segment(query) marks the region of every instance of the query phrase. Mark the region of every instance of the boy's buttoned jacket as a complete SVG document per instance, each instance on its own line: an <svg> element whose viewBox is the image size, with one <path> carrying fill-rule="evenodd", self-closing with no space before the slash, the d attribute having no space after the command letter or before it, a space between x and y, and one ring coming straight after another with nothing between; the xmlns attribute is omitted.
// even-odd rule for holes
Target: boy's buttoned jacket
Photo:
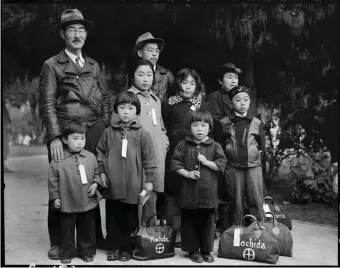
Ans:
<svg viewBox="0 0 340 268"><path fill-rule="evenodd" d="M156 172L156 178L154 182L154 191L159 192L164 192L165 159L169 146L169 140L166 134L166 130L164 126L162 117L161 108L161 103L160 99L151 92L147 95L136 88L134 86L127 90L136 94L141 104L141 110L140 114L136 119L142 126L151 136L156 156L157 165ZM152 109L155 110L157 125L153 124L152 113Z"/></svg>
<svg viewBox="0 0 340 268"><path fill-rule="evenodd" d="M103 189L102 194L104 199L110 199L119 200L126 203L133 204L138 204L139 195L144 187L145 182L153 182L155 179L156 159L152 142L150 135L139 123L133 122L125 129L118 120L105 129L97 145L97 157L100 173L105 173L109 182L109 187ZM127 149L126 158L122 157L122 141L125 137L127 141Z"/></svg>
<svg viewBox="0 0 340 268"><path fill-rule="evenodd" d="M100 187L101 183L99 175L97 161L95 155L84 149L76 155L75 154L71 154L66 150L64 150L64 159L59 162L52 160L50 164L48 179L49 199L51 200L60 199L61 205L60 211L62 212L73 213L89 211L97 206L101 196L97 190L96 194L90 197L88 195L88 191L91 185L96 181ZM85 169L88 184L82 184L81 176L78 168L78 164L82 164ZM76 159L77 156L79 159L79 163Z"/></svg>
<svg viewBox="0 0 340 268"><path fill-rule="evenodd" d="M171 162L171 170L174 171L180 169L184 169L188 171L196 170L200 170L200 177L196 180L188 178L182 177L181 198L181 207L190 209L203 208L217 208L218 204L217 190L218 178L218 172L224 172L227 161L222 148L220 144L209 138L205 141L198 144L196 142L191 136L187 136L185 140L181 141L176 147ZM207 160L212 161L219 167L220 171L215 171L199 163L197 159L199 153L205 156Z"/></svg>
<svg viewBox="0 0 340 268"><path fill-rule="evenodd" d="M172 89L174 81L174 77L170 71L157 64L156 67L155 75L155 79L152 88L153 93L159 98L162 99L160 100L165 99L169 96L169 92L168 91Z"/></svg>
<svg viewBox="0 0 340 268"><path fill-rule="evenodd" d="M80 119L86 122L90 126L102 120L108 126L110 121L109 102L109 95L100 80L100 72L98 63L91 58L84 55L85 62L81 72L78 71L75 64L67 55L63 49L63 51L44 62L40 76L40 84L39 88L40 96L40 111L47 131L46 136L47 143L56 137L61 136L62 132L62 125L65 120L70 119Z"/></svg>

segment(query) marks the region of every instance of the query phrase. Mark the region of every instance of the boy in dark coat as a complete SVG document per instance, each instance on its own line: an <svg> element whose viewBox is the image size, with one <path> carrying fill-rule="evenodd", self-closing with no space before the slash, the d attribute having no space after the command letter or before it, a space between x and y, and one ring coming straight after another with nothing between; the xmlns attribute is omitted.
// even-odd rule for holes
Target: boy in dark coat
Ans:
<svg viewBox="0 0 340 268"><path fill-rule="evenodd" d="M52 160L50 164L48 180L49 197L54 209L60 210L61 234L61 263L70 263L75 254L75 226L77 230L77 247L78 255L86 262L91 262L96 251L95 213L95 209L98 205L101 196L97 189L101 182L98 171L98 166L96 158L92 153L84 149L86 140L85 135L86 128L84 123L79 122L70 122L65 125L63 132L62 139L67 148L64 151L64 159L59 162Z"/></svg>
<svg viewBox="0 0 340 268"><path fill-rule="evenodd" d="M181 198L181 204L182 250L189 252L189 257L192 261L200 263L204 261L213 263L214 259L210 253L213 251L215 210L218 204L217 191L217 174L224 171L226 163L226 159L221 146L208 136L209 131L213 128L213 121L211 115L205 110L201 108L193 112L190 116L188 127L191 131L192 135L188 136L176 146L171 162L171 170L176 172L182 177Z"/></svg>
<svg viewBox="0 0 340 268"><path fill-rule="evenodd" d="M229 93L229 97L232 101L233 112L230 116L226 117L221 120L223 124L223 134L226 138L226 142L225 153L228 160L228 164L225 173L225 181L232 198L232 206L234 218L233 223L237 225L241 225L241 219L244 215L244 196L246 196L247 205L249 209L249 213L255 216L260 222L263 217L263 182L261 162L261 154L265 152L265 138L262 121L252 115L249 111L250 101L251 103L249 88L242 86L235 86Z"/></svg>

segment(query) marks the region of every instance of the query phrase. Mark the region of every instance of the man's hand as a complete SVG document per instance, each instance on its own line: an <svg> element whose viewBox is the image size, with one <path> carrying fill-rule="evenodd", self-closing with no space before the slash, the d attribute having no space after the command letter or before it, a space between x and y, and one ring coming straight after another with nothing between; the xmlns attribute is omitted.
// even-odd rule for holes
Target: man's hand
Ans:
<svg viewBox="0 0 340 268"><path fill-rule="evenodd" d="M204 155L203 155L199 153L198 156L198 161L202 163L203 165L207 165L208 161L209 162Z"/></svg>
<svg viewBox="0 0 340 268"><path fill-rule="evenodd" d="M89 195L89 196L93 196L96 192L97 191L98 183L96 182L94 182L90 187L88 191Z"/></svg>
<svg viewBox="0 0 340 268"><path fill-rule="evenodd" d="M187 175L187 179L188 178L196 180L200 177L200 172L197 170L191 170L193 171L188 171Z"/></svg>
<svg viewBox="0 0 340 268"><path fill-rule="evenodd" d="M60 207L60 199L55 199L54 202L54 207L57 209L61 208Z"/></svg>
<svg viewBox="0 0 340 268"><path fill-rule="evenodd" d="M64 159L63 147L63 143L61 139L62 138L56 137L58 138L54 138L50 144L50 148L52 160L57 161L55 162L59 162Z"/></svg>
<svg viewBox="0 0 340 268"><path fill-rule="evenodd" d="M109 183L108 184L108 180L107 177L105 173L102 173L101 176L102 186L103 188L107 188Z"/></svg>

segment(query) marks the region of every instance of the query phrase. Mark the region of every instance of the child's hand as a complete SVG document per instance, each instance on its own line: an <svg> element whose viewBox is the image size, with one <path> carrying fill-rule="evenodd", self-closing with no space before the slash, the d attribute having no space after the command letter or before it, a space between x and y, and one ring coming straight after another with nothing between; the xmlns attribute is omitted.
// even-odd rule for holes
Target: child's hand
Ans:
<svg viewBox="0 0 340 268"><path fill-rule="evenodd" d="M146 182L145 185L145 190L147 191L146 195L148 195L150 191L151 192L153 189L153 183L151 182Z"/></svg>
<svg viewBox="0 0 340 268"><path fill-rule="evenodd" d="M188 171L188 175L187 176L188 178L196 180L197 179L200 177L200 172L197 170L191 170L193 171Z"/></svg>
<svg viewBox="0 0 340 268"><path fill-rule="evenodd" d="M95 183L93 183L90 187L88 191L90 197L91 196L92 196L96 193L98 185L95 181Z"/></svg>
<svg viewBox="0 0 340 268"><path fill-rule="evenodd" d="M203 155L199 153L198 156L198 161L200 161L203 165L207 165L208 161L209 162L204 155Z"/></svg>
<svg viewBox="0 0 340 268"><path fill-rule="evenodd" d="M54 207L57 209L61 208L60 207L60 199L55 199L54 202Z"/></svg>
<svg viewBox="0 0 340 268"><path fill-rule="evenodd" d="M108 186L108 180L105 173L102 173L101 176L102 186L103 188L107 188Z"/></svg>

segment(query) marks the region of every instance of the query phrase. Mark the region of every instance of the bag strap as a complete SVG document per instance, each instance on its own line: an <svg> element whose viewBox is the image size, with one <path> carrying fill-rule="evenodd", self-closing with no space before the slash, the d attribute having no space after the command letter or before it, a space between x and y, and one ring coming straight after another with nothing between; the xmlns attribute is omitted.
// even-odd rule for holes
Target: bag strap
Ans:
<svg viewBox="0 0 340 268"><path fill-rule="evenodd" d="M146 223L146 226L149 227L150 227L150 222L152 218L158 215L160 215L159 211L158 213L157 211L156 213L149 217L149 218Z"/></svg>
<svg viewBox="0 0 340 268"><path fill-rule="evenodd" d="M245 215L244 217L242 217L241 221L241 225L244 226L243 221L244 219L249 218L253 219L256 224L256 229L260 229L260 227L256 218L256 217L250 214Z"/></svg>

